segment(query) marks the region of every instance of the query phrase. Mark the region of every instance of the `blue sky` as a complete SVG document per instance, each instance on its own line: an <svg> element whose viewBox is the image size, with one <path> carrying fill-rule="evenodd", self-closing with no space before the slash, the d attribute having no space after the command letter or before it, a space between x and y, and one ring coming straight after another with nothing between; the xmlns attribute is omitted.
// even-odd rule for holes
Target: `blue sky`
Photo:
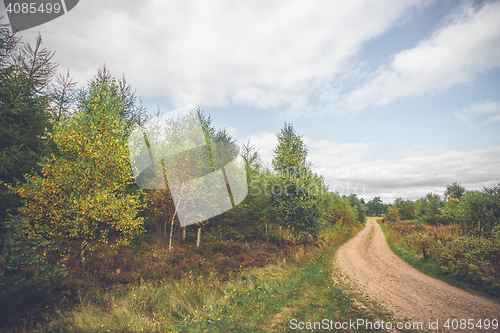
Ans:
<svg viewBox="0 0 500 333"><path fill-rule="evenodd" d="M235 3L230 1L163 1L84 0L62 17L18 34L30 43L40 31L47 49L56 51L54 58L60 73L68 71L82 87L105 63L115 76L124 75L150 110L155 111L158 104L164 112L194 103L213 117L216 127L226 127L238 143L249 141L258 148L264 163L270 162L278 133L284 122L290 122L305 141L313 167L324 178L330 189L344 194L353 193L368 200L380 195L384 202L391 202L396 198L417 199L429 192L442 194L447 184L458 181L471 190L500 183L500 1L367 1L252 1Z"/></svg>

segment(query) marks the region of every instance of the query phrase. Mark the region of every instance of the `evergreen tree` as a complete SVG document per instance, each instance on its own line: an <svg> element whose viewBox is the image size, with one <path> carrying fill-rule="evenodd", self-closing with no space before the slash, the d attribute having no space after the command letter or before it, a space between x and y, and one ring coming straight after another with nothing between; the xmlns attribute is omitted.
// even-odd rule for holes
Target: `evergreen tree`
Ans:
<svg viewBox="0 0 500 333"><path fill-rule="evenodd" d="M452 185L448 185L446 190L444 194L444 198L446 202L447 201L451 198L459 200L462 199L462 198L466 191L465 188L455 181Z"/></svg>
<svg viewBox="0 0 500 333"><path fill-rule="evenodd" d="M48 154L50 146L50 141L45 135L46 130L50 131L52 125L47 110L50 99L47 92L47 87L56 67L51 61L54 53L42 48L42 37L37 38L34 47L24 44L4 27L0 27L0 34L0 237L5 238L5 222L8 214L12 214L19 203L17 196L10 193L2 183L12 183L17 180L22 181L25 174L32 172L37 173L40 169L38 164L43 156Z"/></svg>
<svg viewBox="0 0 500 333"><path fill-rule="evenodd" d="M244 163L248 179L257 174L258 171L261 167L262 163L258 152L253 145L250 145L250 138L246 144L242 144L241 153L242 158Z"/></svg>
<svg viewBox="0 0 500 333"><path fill-rule="evenodd" d="M141 105L137 106L137 98L130 84L128 84L124 76L119 80L113 77L109 70L103 65L103 69L99 69L97 74L89 83L87 88L80 89L75 97L78 105L78 109L85 113L91 114L95 112L94 105L96 101L91 100L93 92L106 92L107 100L115 105L117 115L124 124L121 135L126 138L130 133L136 124L140 124L146 120L146 111ZM111 92L106 88L112 85L117 87ZM64 82L59 86L64 88ZM66 78L62 77L62 80L69 80ZM72 83L65 83L69 85Z"/></svg>
<svg viewBox="0 0 500 333"><path fill-rule="evenodd" d="M292 229L297 232L304 231L313 235L318 235L321 222L321 216L319 208L321 194L327 189L322 178L317 176L310 168L311 164L306 161L307 155L307 150L301 136L297 135L291 124L285 124L281 131L277 136L278 140L278 144L274 151L274 157L272 163L274 169L278 174L271 185L271 203L283 227Z"/></svg>
<svg viewBox="0 0 500 333"><path fill-rule="evenodd" d="M284 126L281 131L277 136L278 140L278 144L274 151L274 157L272 161L272 165L275 171L282 174L299 173L303 170L309 168L311 164L306 161L308 151L301 136L297 135L292 125L285 122Z"/></svg>
<svg viewBox="0 0 500 333"><path fill-rule="evenodd" d="M56 83L52 83L50 90L50 94L51 100L49 110L50 115L51 113L52 122L56 123L64 120L72 116L72 107L74 107L74 103L76 102L77 90L75 87L77 83L73 81L73 80L68 71L66 75L59 74L56 78Z"/></svg>

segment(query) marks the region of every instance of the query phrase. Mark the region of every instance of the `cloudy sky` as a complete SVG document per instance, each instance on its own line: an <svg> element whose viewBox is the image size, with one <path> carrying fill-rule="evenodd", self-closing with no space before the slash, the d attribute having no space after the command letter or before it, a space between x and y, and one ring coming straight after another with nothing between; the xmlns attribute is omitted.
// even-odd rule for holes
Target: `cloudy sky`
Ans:
<svg viewBox="0 0 500 333"><path fill-rule="evenodd" d="M500 1L494 1L410 0L296 1L241 1L81 0L77 6L62 17L18 34L31 43L40 31L46 49L56 51L54 58L60 73L69 72L82 87L105 64L116 77L124 75L151 112L158 106L164 112L194 103L213 117L216 127L226 127L238 143L249 142L259 148L263 162L271 162L277 134L286 122L290 122L305 141L315 170L324 177L331 190L344 194L353 193L368 200L379 195L384 202L391 202L396 198L417 199L429 192L442 194L447 184L458 181L470 190L500 183ZM0 10L5 15L2 2Z"/></svg>

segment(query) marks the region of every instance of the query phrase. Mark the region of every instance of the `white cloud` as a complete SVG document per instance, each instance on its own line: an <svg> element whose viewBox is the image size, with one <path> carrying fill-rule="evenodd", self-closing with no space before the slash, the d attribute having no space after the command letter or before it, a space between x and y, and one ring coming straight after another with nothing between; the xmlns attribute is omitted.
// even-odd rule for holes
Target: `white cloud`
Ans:
<svg viewBox="0 0 500 333"><path fill-rule="evenodd" d="M360 88L353 91L345 97L341 104L344 109L357 112L371 104L383 106L399 97L408 96L418 96L430 91L448 89L458 84L470 84L477 75L491 68L500 67L500 2L488 2L478 9L467 7L448 25L438 30L428 39L421 42L414 48L405 50L395 55L388 69L382 69L375 73L375 78Z"/></svg>
<svg viewBox="0 0 500 333"><path fill-rule="evenodd" d="M224 127L229 135L232 137L235 137L238 133L238 131L236 127L232 126L224 126Z"/></svg>
<svg viewBox="0 0 500 333"><path fill-rule="evenodd" d="M362 143L342 143L326 140L316 141L308 137L303 137L303 140L308 150L308 156L307 160L312 163L315 171L321 174L321 170L327 170L333 167L339 167L361 161L366 157L370 155L370 150L373 145ZM246 138L242 143L246 144L250 138L250 144L255 146L259 153L264 164L270 164L273 158L274 150L278 143L276 134L267 132L261 132Z"/></svg>
<svg viewBox="0 0 500 333"><path fill-rule="evenodd" d="M393 154L401 158L393 160L377 160L365 161L369 158L373 159L372 152L376 145L361 143L342 143L325 140L315 141L310 138L304 137L304 141L309 151L308 158L313 164L313 170L323 177L330 190L345 194L355 193L360 197L370 200L376 196L380 196L384 202L392 202L399 197L413 200L423 197L428 191L443 195L447 185L457 181L469 189L481 189L485 186L491 186L500 182L500 146L468 151L451 151L442 146L429 147L419 146L401 151ZM264 132L250 136L250 143L258 149L264 163L270 163L277 143L276 134Z"/></svg>
<svg viewBox="0 0 500 333"><path fill-rule="evenodd" d="M325 140L315 141L308 137L304 137L304 142L309 149L308 160L311 161L316 168L327 166L332 167L340 166L350 164L361 161L366 157L370 155L371 145L364 143L342 143Z"/></svg>
<svg viewBox="0 0 500 333"><path fill-rule="evenodd" d="M404 157L416 157L421 156L436 155L444 152L447 150L446 147L442 146L435 146L431 147L421 146L417 146L413 148L408 148L398 152L395 152L394 155Z"/></svg>
<svg viewBox="0 0 500 333"><path fill-rule="evenodd" d="M54 60L60 63L60 69L65 72L68 67L82 85L106 62L114 75L124 74L140 95L147 97L166 96L176 107L190 104L224 106L230 103L266 108L287 105L294 111L312 109L309 100L318 92L329 90L329 82L336 76L346 72L349 59L358 52L363 43L383 33L406 15L411 8L421 7L430 2L425 0L400 1L396 0L382 0L375 3L367 0L337 2L331 1L259 1L245 2L223 1L210 2L200 1L109 1L83 0L69 13L40 27L39 29L57 31L44 36L47 48L57 50Z"/></svg>
<svg viewBox="0 0 500 333"><path fill-rule="evenodd" d="M442 195L447 185L457 181L469 189L480 189L484 186L491 186L500 182L500 145L491 148L468 151L450 151L442 152L442 147L428 148L429 154L422 154L423 148L418 148L413 152L407 149L399 155L407 156L395 161L381 160L363 163L357 163L336 167L322 167L322 174L331 190L336 190L345 194L354 193L371 200L374 196L381 196L387 202L391 202L398 197L406 199L417 199L432 191Z"/></svg>
<svg viewBox="0 0 500 333"><path fill-rule="evenodd" d="M454 112L456 118L466 123L473 128L477 128L485 126L491 123L500 121L500 103L497 101L493 101L489 100L482 103L471 104L466 107L460 112Z"/></svg>

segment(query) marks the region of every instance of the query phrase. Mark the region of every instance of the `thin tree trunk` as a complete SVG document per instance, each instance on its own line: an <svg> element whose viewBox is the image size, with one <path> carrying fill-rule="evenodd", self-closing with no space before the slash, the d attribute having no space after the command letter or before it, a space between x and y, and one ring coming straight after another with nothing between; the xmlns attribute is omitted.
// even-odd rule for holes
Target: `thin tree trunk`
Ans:
<svg viewBox="0 0 500 333"><path fill-rule="evenodd" d="M182 240L184 244L186 237L186 227L183 227L183 231Z"/></svg>
<svg viewBox="0 0 500 333"><path fill-rule="evenodd" d="M165 237L167 233L166 229L167 225L167 221L165 217L165 220L163 217L163 212L160 211L160 214L164 220L164 235Z"/></svg>
<svg viewBox="0 0 500 333"><path fill-rule="evenodd" d="M198 228L197 243L197 247L199 247L200 241L201 231L201 227Z"/></svg>
<svg viewBox="0 0 500 333"><path fill-rule="evenodd" d="M8 253L7 251L7 247L8 237L6 237L4 243L3 249L2 258L0 261L0 264L4 264L3 263Z"/></svg>
<svg viewBox="0 0 500 333"><path fill-rule="evenodd" d="M85 266L86 261L85 254L85 250L87 245L87 241L88 240L84 239L81 244L81 250L80 257L81 255L82 266Z"/></svg>
<svg viewBox="0 0 500 333"><path fill-rule="evenodd" d="M173 232L174 222L177 211L177 206L174 213L174 214L172 218L171 225L169 241L169 245L168 249L170 253L172 249L172 242Z"/></svg>
<svg viewBox="0 0 500 333"><path fill-rule="evenodd" d="M176 205L175 211L173 217L172 217L170 233L169 246L169 252L171 252L172 248L172 242L173 230L175 217L177 213L178 206L180 206L182 201L182 189L181 191L181 196L178 205Z"/></svg>

